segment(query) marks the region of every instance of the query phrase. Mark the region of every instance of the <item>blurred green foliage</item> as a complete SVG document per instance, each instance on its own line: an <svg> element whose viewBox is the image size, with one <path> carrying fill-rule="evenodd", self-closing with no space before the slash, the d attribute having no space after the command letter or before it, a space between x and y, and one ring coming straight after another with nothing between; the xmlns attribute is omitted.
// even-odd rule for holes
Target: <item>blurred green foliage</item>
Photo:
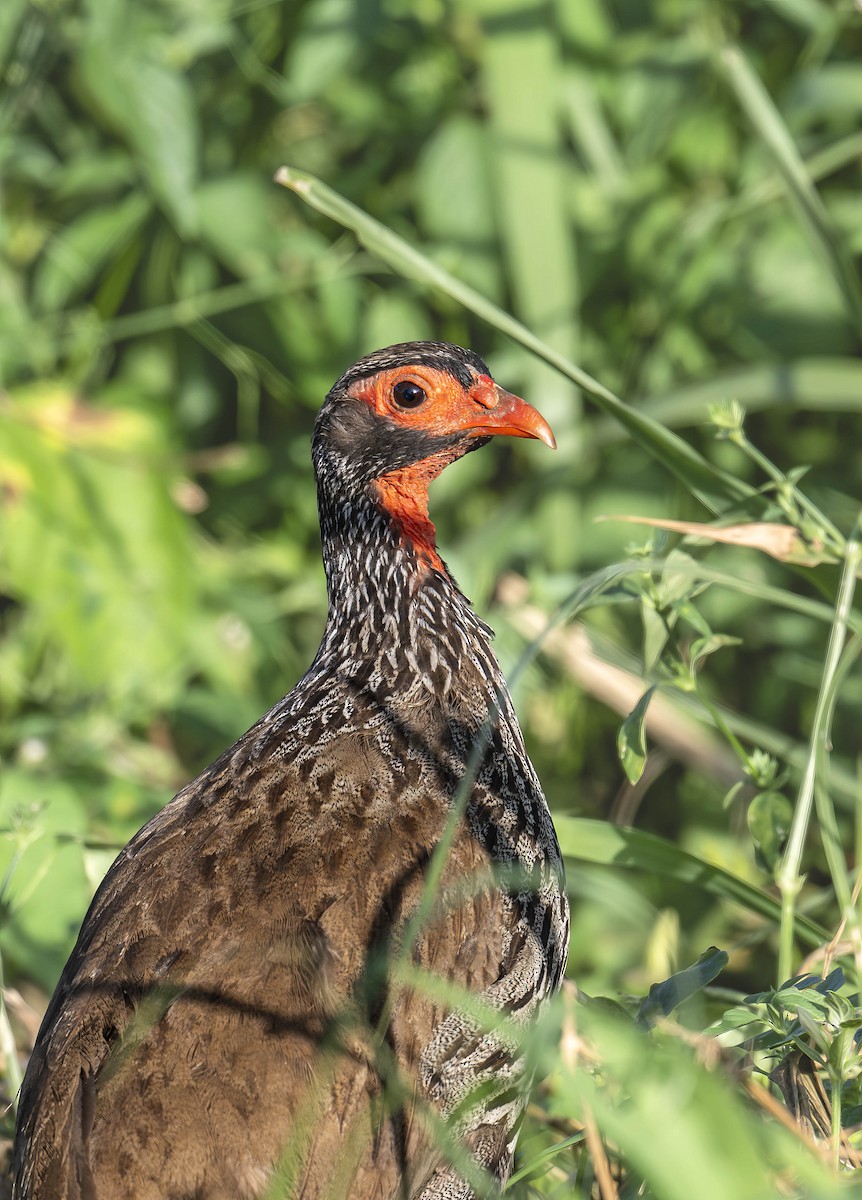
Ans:
<svg viewBox="0 0 862 1200"><path fill-rule="evenodd" d="M475 347L505 385L537 403L559 434L556 458L530 445L495 445L443 476L433 503L443 552L460 582L496 626L503 665L511 671L525 645L522 605L497 588L505 571L525 576L530 603L548 612L592 572L624 558L633 541L651 564L669 542L596 517L613 513L710 520L689 490L574 386L441 292L410 282L270 180L283 161L314 174L514 317L637 409L679 432L712 464L764 494L770 520L792 521L798 497L771 478L763 460L708 425L711 405L735 398L747 408L746 436L775 469L810 468L801 486L840 535L849 536L859 508L862 313L857 272L862 246L862 15L850 0L464 0L75 0L4 0L0 12L0 854L4 975L32 1001L52 987L113 848L295 682L315 652L325 607L308 445L315 410L332 381L361 353L395 341L433 336ZM691 543L585 617L593 675L550 646L522 674L516 696L533 758L557 814L628 822L675 844L678 857L592 855L567 841L574 912L571 973L588 992L643 991L714 942L731 952L725 986L760 994L776 983L776 923L735 892L705 888L690 860L767 890L777 877L824 672L839 565L800 569L749 549ZM695 1194L687 1175L673 1181L631 1113L642 1118L670 1079L717 1138L698 1160L696 1129L679 1135L704 1173L727 1162L741 1116L717 1080L703 1081L681 1045L636 1079L638 1033L612 1039L598 1029L611 1084L587 1102L661 1198ZM862 683L846 669L835 686L830 787L847 886L860 840L856 763ZM616 669L645 693L667 649L700 676L671 721L692 720L691 750L650 730L654 698L624 728L625 773L615 750L619 726L636 702L614 701L605 684ZM838 863L812 835L805 846L803 907L834 933ZM551 1119L590 1091L574 1074L540 1100ZM577 1164L543 1176L542 1195L593 1186ZM734 756L733 738L778 760L764 771ZM700 1195L764 1195L759 1176L745 1188L732 1180ZM609 1102L621 1085L633 1099L626 1113ZM801 536L817 535L809 510L799 511Z"/></svg>

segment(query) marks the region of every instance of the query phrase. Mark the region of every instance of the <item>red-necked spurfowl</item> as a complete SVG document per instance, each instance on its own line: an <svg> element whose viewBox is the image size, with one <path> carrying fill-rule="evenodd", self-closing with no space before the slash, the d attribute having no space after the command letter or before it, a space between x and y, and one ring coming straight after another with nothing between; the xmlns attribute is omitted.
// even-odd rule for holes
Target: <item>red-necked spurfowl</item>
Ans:
<svg viewBox="0 0 862 1200"><path fill-rule="evenodd" d="M438 553L427 507L428 485L447 465L499 433L554 443L549 426L531 406L497 386L477 354L444 343L420 342L392 346L357 361L333 386L317 419L313 443L329 613L319 652L294 689L146 825L121 853L98 890L44 1020L23 1086L15 1156L17 1200L250 1200L270 1195L339 1200L465 1200L475 1192L464 1178L466 1154L500 1182L509 1174L527 1080L519 1045L458 1004L459 989L526 1026L560 983L566 957L568 914L555 831L484 625L454 583ZM405 947L405 928L420 903L433 854L456 804L463 804L427 920ZM404 962L449 987L405 986Z"/></svg>

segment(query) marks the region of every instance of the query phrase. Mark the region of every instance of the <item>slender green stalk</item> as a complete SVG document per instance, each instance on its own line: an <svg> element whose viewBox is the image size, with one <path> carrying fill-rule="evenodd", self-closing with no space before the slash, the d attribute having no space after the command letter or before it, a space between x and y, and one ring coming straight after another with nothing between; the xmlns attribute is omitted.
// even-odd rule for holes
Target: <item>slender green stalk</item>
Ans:
<svg viewBox="0 0 862 1200"><path fill-rule="evenodd" d="M854 813L855 821L855 833L854 860L856 864L856 880L854 884L854 905L853 920L856 933L856 941L853 948L854 954L854 960L858 971L862 976L862 759L857 758L857 783L855 809Z"/></svg>
<svg viewBox="0 0 862 1200"><path fill-rule="evenodd" d="M811 818L819 767L823 764L828 754L832 711L834 706L833 683L838 673L847 634L849 615L855 589L856 573L862 559L862 546L859 539L862 528L861 514L848 544L824 666L823 676L818 694L806 759L787 845L776 879L781 895L782 912L780 926L778 980L779 985L792 975L794 925L796 900L805 879L800 872L803 849Z"/></svg>
<svg viewBox="0 0 862 1200"><path fill-rule="evenodd" d="M750 760L749 755L725 719L720 709L698 687L697 692L698 699L711 718L713 723L728 743L744 769L748 767Z"/></svg>
<svg viewBox="0 0 862 1200"><path fill-rule="evenodd" d="M815 806L823 845L833 884L843 918L854 932L858 932L850 882L848 878L845 854L829 788L830 764L827 745L821 741L817 748L817 758L815 792ZM843 683L862 651L862 640L857 636L847 643L832 681L827 698L827 721L830 728L836 703Z"/></svg>
<svg viewBox="0 0 862 1200"><path fill-rule="evenodd" d="M693 576L703 582L715 584L758 599L766 604L782 607L819 621L831 624L834 618L834 608L823 602L756 580L748 580L741 576L716 569L699 560L694 560ZM862 635L862 618L852 611L848 616L848 626L855 634Z"/></svg>
<svg viewBox="0 0 862 1200"><path fill-rule="evenodd" d="M728 439L732 442L774 482L780 495L789 493L798 509L805 513L818 526L831 550L838 554L844 554L845 541L837 527L767 456L749 441L742 429L738 429L728 435Z"/></svg>
<svg viewBox="0 0 862 1200"><path fill-rule="evenodd" d="M831 1094L831 1136L833 1155L833 1166L836 1172L840 1169L840 1160L842 1136L842 1089L841 1084L843 1080L833 1080Z"/></svg>

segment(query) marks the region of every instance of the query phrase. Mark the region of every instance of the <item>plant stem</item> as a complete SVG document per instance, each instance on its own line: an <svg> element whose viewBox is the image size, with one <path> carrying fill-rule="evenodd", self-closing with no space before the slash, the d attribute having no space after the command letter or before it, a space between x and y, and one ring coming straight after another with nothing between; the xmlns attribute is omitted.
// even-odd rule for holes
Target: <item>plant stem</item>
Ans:
<svg viewBox="0 0 862 1200"><path fill-rule="evenodd" d="M781 895L781 914L778 969L778 985L792 975L794 920L796 900L804 881L800 869L804 845L810 822L818 770L828 760L831 717L834 704L834 682L839 670L847 632L850 609L855 589L856 573L862 558L862 546L859 539L862 528L861 513L846 548L845 559L810 737L806 759L787 845L776 879Z"/></svg>
<svg viewBox="0 0 862 1200"><path fill-rule="evenodd" d="M829 548L840 554L845 553L845 542L840 532L831 520L764 454L750 442L742 430L732 433L729 439L780 488L789 489L799 509L806 513L821 529L829 543Z"/></svg>
<svg viewBox="0 0 862 1200"><path fill-rule="evenodd" d="M829 787L829 762L827 745L821 742L818 746L817 779L815 787L815 804L822 841L836 895L841 909L842 920L850 924L852 930L857 929L854 902L852 897L844 850ZM862 640L856 635L845 647L827 695L827 720L830 728L837 698L846 677L856 662L862 649Z"/></svg>
<svg viewBox="0 0 862 1200"><path fill-rule="evenodd" d="M17 1115L18 1095L23 1077L18 1058L17 1049L5 1002L2 954L0 954L0 1051L3 1057L10 1100L10 1105L13 1115Z"/></svg>

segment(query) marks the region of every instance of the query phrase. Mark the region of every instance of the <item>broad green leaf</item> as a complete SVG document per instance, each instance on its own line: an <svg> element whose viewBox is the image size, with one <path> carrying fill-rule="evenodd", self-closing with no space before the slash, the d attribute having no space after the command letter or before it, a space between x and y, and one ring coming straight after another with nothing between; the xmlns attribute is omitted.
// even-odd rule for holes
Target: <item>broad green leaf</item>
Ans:
<svg viewBox="0 0 862 1200"><path fill-rule="evenodd" d="M424 147L419 160L416 188L416 202L422 228L435 240L492 244L495 232L493 182L491 178L487 138L482 123L474 117L459 114L435 131ZM458 204L452 204L452 178L459 181Z"/></svg>
<svg viewBox="0 0 862 1200"><path fill-rule="evenodd" d="M260 278L272 269L274 247L279 249L281 240L273 226L272 197L263 180L254 175L235 172L226 176L205 181L197 191L201 237L220 260L240 277Z"/></svg>
<svg viewBox="0 0 862 1200"><path fill-rule="evenodd" d="M285 71L286 91L297 103L320 95L321 90L338 74L349 71L351 61L357 53L357 31L353 26L353 11L349 0L313 0L300 9L299 27L291 45Z"/></svg>

